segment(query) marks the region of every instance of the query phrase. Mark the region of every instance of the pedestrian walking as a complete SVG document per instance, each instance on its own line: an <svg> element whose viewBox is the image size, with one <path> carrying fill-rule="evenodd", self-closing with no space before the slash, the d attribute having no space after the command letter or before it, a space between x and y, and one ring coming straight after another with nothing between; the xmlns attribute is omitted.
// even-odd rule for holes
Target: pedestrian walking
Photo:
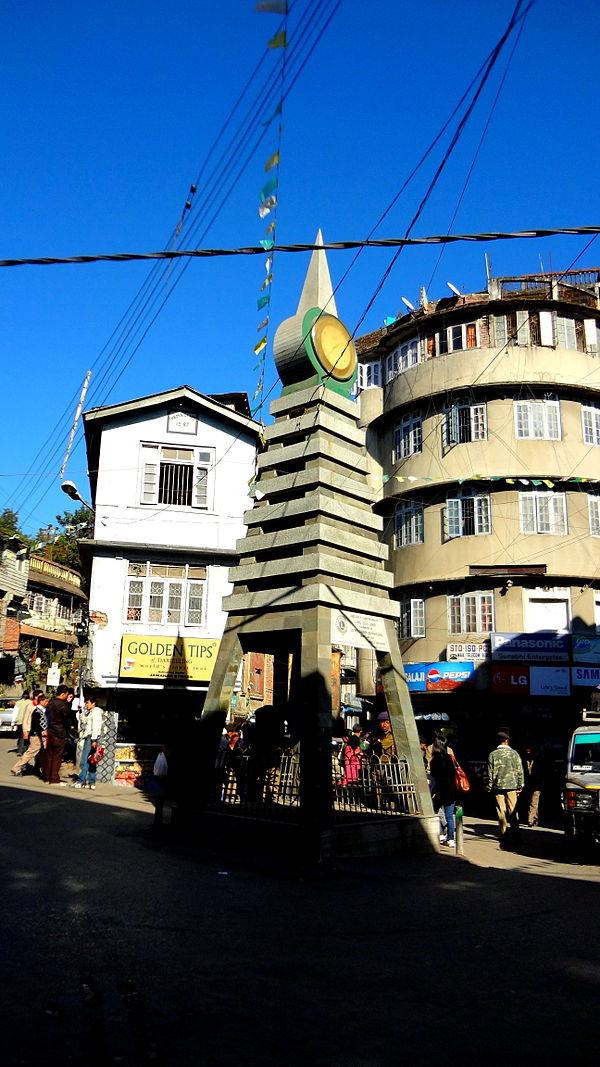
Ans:
<svg viewBox="0 0 600 1067"><path fill-rule="evenodd" d="M38 755L42 750L42 733L46 728L46 722L45 709L48 703L48 697L40 690L35 690L32 701L28 701L23 720L23 738L29 744L24 752L17 760L11 769L11 775L16 776L22 776L27 765L34 764Z"/></svg>
<svg viewBox="0 0 600 1067"><path fill-rule="evenodd" d="M525 822L528 827L533 827L537 825L539 820L539 803L542 789L543 777L542 761L540 755L532 746L527 746L524 761L525 782L525 792L524 796L527 806Z"/></svg>
<svg viewBox="0 0 600 1067"><path fill-rule="evenodd" d="M452 849L456 848L455 834L456 824L455 816L457 792L456 783L456 771L452 751L448 747L444 737L441 733L437 733L431 746L431 753L429 765L429 773L432 780L434 810L438 811L440 838L440 843Z"/></svg>
<svg viewBox="0 0 600 1067"><path fill-rule="evenodd" d="M84 708L79 713L78 739L83 742L81 750L79 774L73 784L75 788L81 788L88 784L90 789L95 789L96 781L97 763L90 759L98 744L102 729L102 709L98 707L94 696L87 696L84 702Z"/></svg>
<svg viewBox="0 0 600 1067"><path fill-rule="evenodd" d="M24 738L23 723L25 712L30 709L32 702L29 691L24 689L21 697L14 705L17 713L15 723L17 731L17 741L15 750L20 757L26 750L26 739Z"/></svg>
<svg viewBox="0 0 600 1067"><path fill-rule="evenodd" d="M73 696L73 690L64 685L59 685L54 696L49 702L46 709L47 728L43 779L47 784L66 786L66 782L60 782L60 768L67 737L67 733L71 718L71 711L70 700Z"/></svg>
<svg viewBox="0 0 600 1067"><path fill-rule="evenodd" d="M499 731L498 736L498 746L489 754L485 775L485 789L494 795L498 820L500 843L503 848L515 842L518 835L517 801L524 785L524 773L522 761L518 753L510 747L510 738L507 731Z"/></svg>

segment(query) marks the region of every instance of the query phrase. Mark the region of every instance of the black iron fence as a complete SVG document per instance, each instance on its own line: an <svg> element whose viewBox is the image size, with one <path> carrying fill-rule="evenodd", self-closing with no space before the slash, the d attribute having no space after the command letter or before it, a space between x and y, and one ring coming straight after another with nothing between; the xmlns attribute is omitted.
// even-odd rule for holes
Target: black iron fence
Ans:
<svg viewBox="0 0 600 1067"><path fill-rule="evenodd" d="M261 765L249 754L240 755L234 762L217 767L218 779L213 802L209 805L210 809L248 817L278 819L296 819L300 809L300 762L298 752L283 754L268 766ZM332 759L332 795L334 820L345 819L349 814L360 815L366 818L383 816L414 815L420 813L414 781L408 763L394 756L389 758L370 755L361 759L360 766L343 767L336 755Z"/></svg>

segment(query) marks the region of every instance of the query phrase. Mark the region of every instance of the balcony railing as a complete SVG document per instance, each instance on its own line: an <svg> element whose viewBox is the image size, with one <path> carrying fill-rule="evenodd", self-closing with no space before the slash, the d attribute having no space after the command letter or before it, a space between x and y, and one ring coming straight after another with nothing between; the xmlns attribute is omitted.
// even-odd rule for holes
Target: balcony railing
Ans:
<svg viewBox="0 0 600 1067"><path fill-rule="evenodd" d="M81 576L74 571L62 565L46 559L32 555L29 560L30 568L30 572L34 571L40 574L45 574L77 587L81 588Z"/></svg>

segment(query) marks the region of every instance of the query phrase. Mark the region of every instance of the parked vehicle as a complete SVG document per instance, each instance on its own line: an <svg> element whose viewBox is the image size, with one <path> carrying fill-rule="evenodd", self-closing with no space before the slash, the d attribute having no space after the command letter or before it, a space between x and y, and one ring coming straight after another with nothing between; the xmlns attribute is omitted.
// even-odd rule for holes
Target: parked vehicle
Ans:
<svg viewBox="0 0 600 1067"><path fill-rule="evenodd" d="M15 701L4 698L0 698L0 734L7 734L12 736L16 734L16 724L17 710L15 706Z"/></svg>
<svg viewBox="0 0 600 1067"><path fill-rule="evenodd" d="M577 839L582 843L600 842L600 693L591 711L583 711L582 725L576 728L569 744L565 786L562 799L564 815L564 828L567 839L572 843Z"/></svg>

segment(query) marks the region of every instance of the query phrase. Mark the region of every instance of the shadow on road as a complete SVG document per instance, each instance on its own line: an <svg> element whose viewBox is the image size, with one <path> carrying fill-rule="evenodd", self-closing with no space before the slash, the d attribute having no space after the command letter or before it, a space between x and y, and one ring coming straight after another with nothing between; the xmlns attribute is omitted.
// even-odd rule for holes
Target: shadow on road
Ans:
<svg viewBox="0 0 600 1067"><path fill-rule="evenodd" d="M201 841L151 834L152 811L79 800L67 791L36 791L25 786L0 787L3 991L12 1011L5 1016L4 1063L54 1067L203 1063L215 1067L388 1067L405 1057L422 1066L440 1058L482 1059L488 1064L522 1063L596 1054L599 988L597 884L566 865L556 874L481 866L446 855L361 861L315 870L294 869L273 857L241 860L238 854L203 849ZM523 847L552 859L560 835L533 830ZM486 847L491 824L474 820L469 827L474 849Z"/></svg>

